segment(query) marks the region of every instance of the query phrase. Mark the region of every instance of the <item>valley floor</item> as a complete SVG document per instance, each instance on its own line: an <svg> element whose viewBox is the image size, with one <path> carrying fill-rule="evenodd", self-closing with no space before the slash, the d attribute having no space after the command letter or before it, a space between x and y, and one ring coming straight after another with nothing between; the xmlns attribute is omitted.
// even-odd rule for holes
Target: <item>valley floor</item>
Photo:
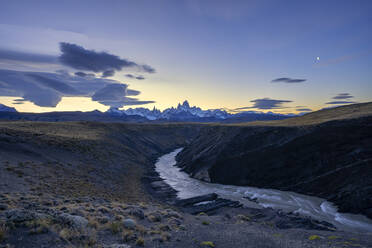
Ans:
<svg viewBox="0 0 372 248"><path fill-rule="evenodd" d="M205 214L191 215L174 206L168 204L148 190L143 180L145 173L152 170L156 158L188 142L184 137L191 137L199 126L168 125L143 125L80 123L52 123L0 122L0 247L110 247L114 248L145 247L263 247L372 247L372 235L334 231L313 230L291 223L286 216L269 209L262 210L237 208L224 208L209 216Z"/></svg>

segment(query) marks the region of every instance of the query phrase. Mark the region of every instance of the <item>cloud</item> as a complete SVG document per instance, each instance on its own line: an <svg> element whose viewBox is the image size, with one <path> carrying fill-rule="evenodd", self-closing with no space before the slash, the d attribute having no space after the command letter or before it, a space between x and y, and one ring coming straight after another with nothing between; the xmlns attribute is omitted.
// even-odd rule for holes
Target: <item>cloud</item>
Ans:
<svg viewBox="0 0 372 248"><path fill-rule="evenodd" d="M135 78L135 76L131 74L126 74L125 76L129 78Z"/></svg>
<svg viewBox="0 0 372 248"><path fill-rule="evenodd" d="M60 42L60 49L62 54L59 56L59 60L62 64L73 68L79 70L87 71L108 73L114 71L119 71L125 68L136 68L142 71L150 73L154 73L155 69L148 65L141 65L127 59L119 58L121 57L105 52L97 52L93 50L88 50L81 46L72 43Z"/></svg>
<svg viewBox="0 0 372 248"><path fill-rule="evenodd" d="M115 72L114 70L107 70L102 73L102 77L105 77L103 78L108 77L114 76Z"/></svg>
<svg viewBox="0 0 372 248"><path fill-rule="evenodd" d="M293 101L289 100L277 100L268 98L264 98L262 99L256 99L251 101L249 101L254 103L253 106L247 107L243 107L235 109L236 110L255 109L267 110L270 109L282 109L287 107L281 106L285 103L289 103Z"/></svg>
<svg viewBox="0 0 372 248"><path fill-rule="evenodd" d="M59 57L60 62L63 64L79 70L83 70L97 72L103 72L109 70L120 70L124 67L133 67L138 65L136 63L128 60L122 59L115 55L110 54L105 52L97 52L93 50L88 50L78 45L64 42L60 42L60 49L62 53Z"/></svg>
<svg viewBox="0 0 372 248"><path fill-rule="evenodd" d="M55 107L61 101L62 97L68 96L91 97L93 101L97 101L107 106L116 107L121 107L125 105L130 105L151 103L154 101L140 101L134 98L128 98L128 96L135 96L140 94L140 91L129 89L127 84L123 84L117 81L108 79L83 76L73 76L68 74L58 73L32 72L28 72L9 70L0 70L0 96L23 97L15 102L29 101L41 107Z"/></svg>
<svg viewBox="0 0 372 248"><path fill-rule="evenodd" d="M140 94L140 91L129 89L127 89L127 95L130 96L136 96Z"/></svg>
<svg viewBox="0 0 372 248"><path fill-rule="evenodd" d="M58 59L56 56L40 54L32 53L17 51L10 50L0 49L0 61L8 60L12 61L25 62L39 63L54 64L58 63Z"/></svg>
<svg viewBox="0 0 372 248"><path fill-rule="evenodd" d="M148 65L142 65L141 68L142 66L142 70L148 73L154 73L157 71L155 69Z"/></svg>
<svg viewBox="0 0 372 248"><path fill-rule="evenodd" d="M331 98L337 101L330 101L324 104L333 105L338 105L347 104L358 103L353 101L347 100L355 97L350 94L351 93L340 93L335 96Z"/></svg>
<svg viewBox="0 0 372 248"><path fill-rule="evenodd" d="M145 104L154 103L154 101L140 101L136 98L126 97L131 95L133 95L131 96L137 95L141 92L134 90L128 90L128 85L122 84L109 84L100 90L96 92L95 93L92 97L92 100L100 102L102 104L110 106L119 108L124 106L127 105L140 105Z"/></svg>
<svg viewBox="0 0 372 248"><path fill-rule="evenodd" d="M349 104L356 103L358 102L348 101L331 101L326 103L327 104L333 105L340 104Z"/></svg>
<svg viewBox="0 0 372 248"><path fill-rule="evenodd" d="M296 111L301 112L309 112L313 110L309 108L299 108L297 109L296 110Z"/></svg>
<svg viewBox="0 0 372 248"><path fill-rule="evenodd" d="M283 82L286 83L301 83L306 81L306 79L295 79L284 77L282 78L278 78L271 81L273 83Z"/></svg>
<svg viewBox="0 0 372 248"><path fill-rule="evenodd" d="M87 73L79 71L80 72L77 72L73 73L77 76L82 77L93 77L96 75L92 73Z"/></svg>
<svg viewBox="0 0 372 248"><path fill-rule="evenodd" d="M125 76L129 78L140 80L144 80L146 78L144 76L140 75L134 76L136 75L130 74L126 74Z"/></svg>
<svg viewBox="0 0 372 248"><path fill-rule="evenodd" d="M144 80L146 78L144 76L140 75L141 76L137 76L136 79L139 80Z"/></svg>
<svg viewBox="0 0 372 248"><path fill-rule="evenodd" d="M355 97L348 93L341 93L332 98L333 99L349 99Z"/></svg>

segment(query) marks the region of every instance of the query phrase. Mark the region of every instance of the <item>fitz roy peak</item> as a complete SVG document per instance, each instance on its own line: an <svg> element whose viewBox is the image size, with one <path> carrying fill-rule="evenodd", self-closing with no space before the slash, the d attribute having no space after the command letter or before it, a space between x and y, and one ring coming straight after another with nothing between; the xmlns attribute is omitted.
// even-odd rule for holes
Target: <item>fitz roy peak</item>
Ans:
<svg viewBox="0 0 372 248"><path fill-rule="evenodd" d="M143 117L151 121L157 120L172 121L207 122L242 122L246 121L267 120L274 120L287 118L292 116L287 115L268 113L257 112L253 111L241 112L236 114L232 114L220 109L213 109L203 110L199 107L195 106L190 107L189 101L185 100L182 104L178 104L177 108L172 107L168 108L163 111L156 109L155 106L152 110L145 108L131 108L124 110L120 110L116 108L110 108L106 113L116 116L133 116L135 115Z"/></svg>

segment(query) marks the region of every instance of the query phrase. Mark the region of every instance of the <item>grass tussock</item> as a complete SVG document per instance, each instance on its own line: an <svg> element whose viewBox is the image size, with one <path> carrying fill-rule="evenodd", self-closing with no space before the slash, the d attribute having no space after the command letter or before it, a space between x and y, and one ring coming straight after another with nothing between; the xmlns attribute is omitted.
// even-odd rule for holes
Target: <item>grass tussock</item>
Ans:
<svg viewBox="0 0 372 248"><path fill-rule="evenodd" d="M204 241L203 243L202 241L200 245L203 247L214 248L215 246L215 244L211 241Z"/></svg>
<svg viewBox="0 0 372 248"><path fill-rule="evenodd" d="M123 231L122 223L118 221L114 221L114 222L109 223L109 228L113 234L116 234L122 231Z"/></svg>
<svg viewBox="0 0 372 248"><path fill-rule="evenodd" d="M8 230L8 228L4 225L6 224L0 224L0 242L4 241L6 237Z"/></svg>
<svg viewBox="0 0 372 248"><path fill-rule="evenodd" d="M145 242L143 238L141 237L139 237L136 241L136 245L138 246L142 246L142 248L145 244Z"/></svg>
<svg viewBox="0 0 372 248"><path fill-rule="evenodd" d="M308 239L311 240L317 240L321 239L321 237L317 235L311 235L311 237L310 235Z"/></svg>

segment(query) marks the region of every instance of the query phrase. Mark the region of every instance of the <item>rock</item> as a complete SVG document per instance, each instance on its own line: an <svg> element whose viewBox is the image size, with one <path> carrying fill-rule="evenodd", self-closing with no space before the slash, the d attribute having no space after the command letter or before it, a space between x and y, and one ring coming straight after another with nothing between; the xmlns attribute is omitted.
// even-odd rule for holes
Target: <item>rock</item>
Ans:
<svg viewBox="0 0 372 248"><path fill-rule="evenodd" d="M212 201L217 199L218 195L214 193L210 193L212 194L208 194L200 196L190 198L186 199L178 200L176 203L176 205L184 207L189 205L193 205L197 203L208 201Z"/></svg>
<svg viewBox="0 0 372 248"><path fill-rule="evenodd" d="M169 225L160 225L159 228L161 231L171 231L171 229Z"/></svg>
<svg viewBox="0 0 372 248"><path fill-rule="evenodd" d="M100 217L99 216L98 221L100 224L104 224L108 223L109 219L108 217Z"/></svg>
<svg viewBox="0 0 372 248"><path fill-rule="evenodd" d="M109 212L109 210L107 208L103 207L102 207L98 209L98 211L104 214L110 213Z"/></svg>
<svg viewBox="0 0 372 248"><path fill-rule="evenodd" d="M182 215L181 215L177 212L172 210L168 210L166 215L165 216L165 217L170 218L174 217L175 218L179 219L183 219Z"/></svg>
<svg viewBox="0 0 372 248"><path fill-rule="evenodd" d="M172 217L168 220L168 224L172 226L180 226L182 223L183 222L179 219L174 217Z"/></svg>
<svg viewBox="0 0 372 248"><path fill-rule="evenodd" d="M136 222L132 219L128 218L124 220L123 223L124 227L128 229L134 229L136 226Z"/></svg>
<svg viewBox="0 0 372 248"><path fill-rule="evenodd" d="M78 229L82 229L86 228L88 224L88 220L85 218L80 216L67 214L68 213L61 213L63 214L59 215L59 221L66 225L68 225L73 228Z"/></svg>
<svg viewBox="0 0 372 248"><path fill-rule="evenodd" d="M151 183L151 187L156 190L161 190L162 188L166 188L169 186L163 181L156 181Z"/></svg>
<svg viewBox="0 0 372 248"><path fill-rule="evenodd" d="M103 246L105 248L131 248L131 246L124 244L111 244L113 245Z"/></svg>
<svg viewBox="0 0 372 248"><path fill-rule="evenodd" d="M8 220L17 223L19 223L36 219L41 217L41 215L31 211L27 210L15 209L11 209L13 210L8 210L5 212L5 216L6 216Z"/></svg>

